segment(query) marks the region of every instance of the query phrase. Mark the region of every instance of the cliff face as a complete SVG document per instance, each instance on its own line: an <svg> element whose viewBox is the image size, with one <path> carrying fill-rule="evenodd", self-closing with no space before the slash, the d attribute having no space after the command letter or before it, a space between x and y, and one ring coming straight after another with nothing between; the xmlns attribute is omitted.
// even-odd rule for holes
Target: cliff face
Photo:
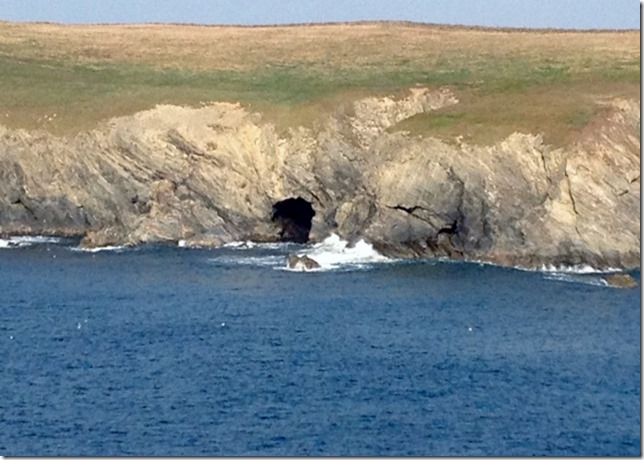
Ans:
<svg viewBox="0 0 644 460"><path fill-rule="evenodd" d="M272 207L281 200L299 196L310 202L315 212L310 237L318 240L333 232L350 240L363 237L386 255L467 258L514 265L531 266L587 263L597 267L630 267L639 265L640 227L640 175L639 102L615 99L585 129L577 143L565 150L545 145L540 136L516 133L494 146L448 144L432 138L415 138L387 129L413 115L459 102L451 92L414 89L406 99L372 98L350 103L313 129L298 128L281 137L260 116L234 104L218 103L198 108L163 106L128 117L118 118L94 130L69 138L58 138L46 133L0 128L0 234L82 234L85 246L185 240L188 245L214 245L237 240L275 241L281 230L271 218Z"/></svg>

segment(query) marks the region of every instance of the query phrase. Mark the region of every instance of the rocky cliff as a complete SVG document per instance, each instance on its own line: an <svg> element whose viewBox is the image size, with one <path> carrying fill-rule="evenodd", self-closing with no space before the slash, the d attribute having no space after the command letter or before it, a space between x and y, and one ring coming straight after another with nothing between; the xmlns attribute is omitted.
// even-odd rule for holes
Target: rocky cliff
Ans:
<svg viewBox="0 0 644 460"><path fill-rule="evenodd" d="M459 102L449 90L430 91L416 87L405 99L371 98L348 103L310 129L299 127L282 136L258 114L231 103L215 103L198 108L166 106L116 119L72 138L0 127L0 233L80 235L85 246L186 240L187 245L216 245L237 240L276 241L284 231L284 219L275 219L275 205L286 198L300 197L309 202L314 212L309 238L318 240L333 232L352 241L361 236L386 255L463 258L525 266L586 263L598 267L630 267L640 265L640 178L639 101L613 99L592 121L571 147L564 149L545 144L540 135L516 133L493 146L468 145L457 140L448 144L433 138L415 138L388 128L413 115Z"/></svg>

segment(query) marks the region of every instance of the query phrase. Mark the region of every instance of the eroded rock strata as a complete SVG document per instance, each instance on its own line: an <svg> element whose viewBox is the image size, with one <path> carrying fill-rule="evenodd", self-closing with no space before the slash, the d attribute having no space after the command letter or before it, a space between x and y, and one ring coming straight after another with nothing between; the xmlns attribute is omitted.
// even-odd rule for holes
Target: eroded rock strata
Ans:
<svg viewBox="0 0 644 460"><path fill-rule="evenodd" d="M91 246L185 240L188 245L216 245L237 240L278 241L288 231L282 219L273 219L276 202L299 197L311 204L313 212L309 238L317 241L334 232L351 241L361 236L386 255L409 257L445 256L524 266L586 263L596 267L632 267L640 265L640 178L639 101L612 100L569 149L557 149L544 143L540 135L515 133L492 147L445 142L432 138L417 138L388 129L405 118L459 102L449 90L414 89L406 99L372 98L349 103L313 129L297 128L282 136L258 114L231 103L215 103L199 108L163 106L128 117L113 119L94 130L68 138L0 127L0 232L4 234L58 234L83 236L82 245ZM302 240L302 225L291 230L295 239Z"/></svg>

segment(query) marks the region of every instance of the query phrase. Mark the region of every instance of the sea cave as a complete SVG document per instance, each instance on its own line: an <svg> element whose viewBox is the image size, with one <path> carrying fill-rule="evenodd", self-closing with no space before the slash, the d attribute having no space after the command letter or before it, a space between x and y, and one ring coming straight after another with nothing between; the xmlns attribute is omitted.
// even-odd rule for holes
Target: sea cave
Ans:
<svg viewBox="0 0 644 460"><path fill-rule="evenodd" d="M310 202L298 196L295 198L287 198L273 204L271 220L279 226L279 240L285 242L306 243L309 239L309 235L312 225L312 219L315 213Z"/></svg>

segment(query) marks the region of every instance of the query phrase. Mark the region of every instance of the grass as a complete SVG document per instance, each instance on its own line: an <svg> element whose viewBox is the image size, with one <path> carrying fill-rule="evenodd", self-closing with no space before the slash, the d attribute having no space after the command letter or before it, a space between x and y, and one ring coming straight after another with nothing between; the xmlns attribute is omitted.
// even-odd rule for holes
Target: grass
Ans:
<svg viewBox="0 0 644 460"><path fill-rule="evenodd" d="M454 143L458 137L463 141L483 145L491 145L515 132L543 134L545 142L557 147L565 146L576 140L577 136L596 114L604 109L600 99L607 96L612 97L639 98L639 85L632 82L591 82L564 81L545 85L536 84L509 90L491 91L469 90L461 92L459 104L447 107L437 111L414 116L396 125L393 129L407 131L412 135L431 136Z"/></svg>
<svg viewBox="0 0 644 460"><path fill-rule="evenodd" d="M403 23L334 24L286 27L219 27L156 25L122 26L65 26L50 24L17 24L0 22L0 122L11 127L42 128L63 135L85 130L110 117L129 114L163 103L195 106L208 101L237 101L260 112L281 130L298 125L312 126L315 121L346 101L370 95L401 94L408 86L452 87L461 104L405 120L392 129L405 129L416 135L431 135L452 141L458 134L475 143L491 143L514 131L545 132L547 140L557 144L567 143L600 107L596 100L619 96L639 98L639 31L572 32L488 29L431 26Z"/></svg>

